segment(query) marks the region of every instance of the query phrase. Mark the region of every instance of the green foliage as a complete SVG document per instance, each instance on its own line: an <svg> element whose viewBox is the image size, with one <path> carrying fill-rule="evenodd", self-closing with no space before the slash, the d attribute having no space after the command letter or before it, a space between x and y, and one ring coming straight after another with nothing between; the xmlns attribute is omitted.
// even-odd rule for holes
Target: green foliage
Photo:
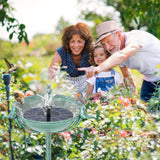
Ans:
<svg viewBox="0 0 160 160"><path fill-rule="evenodd" d="M60 46L61 44L59 38L60 37L54 34L47 34L49 35L43 34L39 34L41 35L35 35L33 38L33 45L32 45L29 47L33 50L32 51L38 50L37 49L43 53L41 54L49 55L53 55Z"/></svg>
<svg viewBox="0 0 160 160"><path fill-rule="evenodd" d="M2 26L6 26L6 28L7 32L11 32L9 34L9 39L11 40L15 34L16 34L19 41L20 43L23 39L27 45L29 44L28 37L27 38L27 33L25 31L25 26L24 24L20 24L17 19L16 19L12 16L12 12L14 9L10 4L8 1L9 0L0 0L0 21Z"/></svg>
<svg viewBox="0 0 160 160"><path fill-rule="evenodd" d="M84 19L88 21L94 22L94 25L91 29L93 36L95 40L97 39L96 28L97 25L103 21L111 20L110 19L108 15L106 15L104 16L96 14L95 12L87 10L83 10L81 13L80 18Z"/></svg>
<svg viewBox="0 0 160 160"><path fill-rule="evenodd" d="M156 88L156 91L153 95L149 101L149 108L150 112L157 113L159 113L160 111L160 88ZM159 120L159 117L158 118Z"/></svg>
<svg viewBox="0 0 160 160"><path fill-rule="evenodd" d="M113 10L113 14L109 13L103 13L103 15L98 14L96 10L83 9L80 16L81 18L94 23L93 32L94 37L96 37L95 31L95 27L100 23L107 20L114 19L114 15L118 14L116 12L117 10L120 14L120 20L122 24L122 26L124 26L125 31L130 31L130 30L143 28L147 31L151 33L157 37L160 38L160 33L159 29L160 21L160 0L144 0L146 1L138 0L131 0L133 1L127 0L103 0L100 2L103 2L106 9L107 11L107 6L110 7L112 6L115 10L114 12ZM84 3L83 0L79 0L80 2L78 3ZM99 0L95 1L95 5L97 3L98 5Z"/></svg>
<svg viewBox="0 0 160 160"><path fill-rule="evenodd" d="M95 8L95 9L91 7L92 9L89 9L90 7L85 7L81 9L81 14L79 16L80 19L83 19L92 23L93 23L91 30L94 38L95 40L97 39L96 28L97 25L102 22L105 21L112 19L112 18L115 13L108 12L108 15L107 12L104 13L97 13L96 6ZM87 6L89 5L91 6L95 6L95 5L101 8L97 9L99 10L103 7L101 6L98 6L100 3L97 2L101 2L105 3L102 1L104 0L100 0L98 1L98 0L93 2L89 0L85 1L81 0L78 0L79 3L83 3ZM104 6L103 10L105 7L106 12L107 11L107 5L106 8L104 3Z"/></svg>
<svg viewBox="0 0 160 160"><path fill-rule="evenodd" d="M159 143L160 145L159 136L159 123L156 123L153 121L154 117L151 113L149 113L147 108L139 99L135 99L118 96L114 97L106 99L107 100L101 99L96 99L89 104L88 105L88 113L91 115L97 117L93 120L86 120L81 123L78 128L73 131L73 139L76 135L80 134L84 136L79 137L79 141L72 139L74 147L76 147L75 157L71 159L81 159L83 156L85 160L93 159L100 159L104 160L109 159L144 159L149 156L152 160L154 156L154 151L159 152ZM86 130L83 128L89 128Z"/></svg>
<svg viewBox="0 0 160 160"><path fill-rule="evenodd" d="M17 46L17 44L9 42L10 41L6 41L0 40L0 59L3 58L11 58L15 56L15 50Z"/></svg>
<svg viewBox="0 0 160 160"><path fill-rule="evenodd" d="M2 60L2 63L0 63L0 67L3 68L4 68L4 64L2 59L4 58L8 59L9 60L14 57L14 59L12 59L12 63L16 63L17 60L23 59L24 56L44 56L48 56L52 55L53 56L56 51L60 46L61 44L58 36L54 35L55 34L51 34L45 35L47 34L41 34L43 35L38 35L34 36L33 41L29 43L28 47L24 42L18 44L16 43L12 43L9 41L0 40L0 61Z"/></svg>
<svg viewBox="0 0 160 160"><path fill-rule="evenodd" d="M149 157L151 159L159 157L160 140L159 139L159 121L155 122L155 115L149 112L146 104L145 104L137 97L131 97L128 91L127 91L122 94L117 90L112 91L112 90L100 99L88 100L88 104L86 106L88 114L95 117L95 119L90 119L82 121L78 127L68 132L60 133L52 133L52 155L53 159L87 159L85 160L96 159L102 160L111 159L117 159L121 160L128 159L145 159ZM38 154L45 158L46 147L45 144L45 134L37 133L31 133L24 129L19 127L13 120L12 122L13 126L12 131L13 148L14 155L16 160L26 159L31 160L33 159L33 155ZM8 120L3 118L7 114L6 108L5 87L0 76L0 92L1 96L0 107L0 134L0 142L1 150L0 157L4 159L10 156L10 151L8 145L8 137L7 133L8 127ZM35 56L33 59L34 64L28 68L26 66L27 60L25 61L23 70L21 71L22 75L27 73L28 75L33 72L38 76L39 72L44 67L42 67L46 60L43 60L43 64L35 65L38 61ZM19 81L18 76L14 74L12 77L12 82L10 86L11 92L10 98L11 104L14 103L13 95L13 91L18 88L24 92L28 89ZM59 87L65 85L59 79ZM29 84L32 79L29 79L25 84ZM53 85L57 85L58 83L53 82ZM23 76L21 76L20 80L23 80ZM42 80L39 76L38 81ZM41 68L38 72L38 66Z"/></svg>
<svg viewBox="0 0 160 160"><path fill-rule="evenodd" d="M70 25L71 24L67 21L65 21L63 17L60 17L60 18L56 27L56 32L57 34L61 34L64 28Z"/></svg>
<svg viewBox="0 0 160 160"><path fill-rule="evenodd" d="M113 6L116 10L120 12L120 16L122 25L124 26L126 31L128 31L134 29L139 29L143 27L146 27L147 31L160 38L160 33L159 29L160 21L160 0L148 0L144 1L140 0L132 0L134 1L126 0L107 0L104 2L108 5Z"/></svg>

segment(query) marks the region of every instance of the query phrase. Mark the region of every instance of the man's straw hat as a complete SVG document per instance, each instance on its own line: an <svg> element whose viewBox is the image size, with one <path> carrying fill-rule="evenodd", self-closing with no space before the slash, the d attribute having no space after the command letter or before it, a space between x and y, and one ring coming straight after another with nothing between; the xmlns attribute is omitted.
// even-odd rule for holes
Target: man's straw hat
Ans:
<svg viewBox="0 0 160 160"><path fill-rule="evenodd" d="M103 22L98 25L97 24L96 31L98 36L98 40L95 42L97 43L104 38L112 33L119 31L122 31L122 28L114 21L113 20L109 21Z"/></svg>

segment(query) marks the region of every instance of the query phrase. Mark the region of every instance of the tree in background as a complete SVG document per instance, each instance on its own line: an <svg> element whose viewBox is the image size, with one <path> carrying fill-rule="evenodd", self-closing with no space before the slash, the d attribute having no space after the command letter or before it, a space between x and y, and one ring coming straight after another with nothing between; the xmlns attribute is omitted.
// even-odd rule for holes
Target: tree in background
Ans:
<svg viewBox="0 0 160 160"><path fill-rule="evenodd" d="M56 34L58 34L58 35L62 33L62 30L66 27L70 25L69 21L67 21L61 16L56 27Z"/></svg>
<svg viewBox="0 0 160 160"><path fill-rule="evenodd" d="M148 0L144 1L140 0L132 0L134 1L126 0L101 0L101 1L106 9L107 11L107 7L112 6L115 10L112 14L103 12L102 14L97 13L98 8L99 10L98 0L97 1L95 0L94 3L96 3L96 9L92 10L87 9L83 9L81 13L81 17L88 21L88 20L94 22L94 28L93 26L94 32L93 32L95 35L95 27L100 23L103 21L106 21L110 19L115 19L114 15L117 14L117 10L120 14L119 16L122 26L124 26L125 31L129 31L133 29L142 29L142 28L151 33L157 37L160 38L160 32L159 28L160 24L160 0ZM92 3L89 0L84 2L83 0L79 0L79 3ZM89 4L88 7L89 9Z"/></svg>
<svg viewBox="0 0 160 160"><path fill-rule="evenodd" d="M91 26L92 33L95 40L97 37L96 30L96 26L100 23L104 21L106 21L112 19L116 20L116 21L120 22L119 13L111 6L109 6L105 5L104 0L93 0L95 1L87 0L79 0L79 8L84 8L81 10L81 14L79 16L80 19L85 20L86 20L86 23L90 23L89 26Z"/></svg>
<svg viewBox="0 0 160 160"><path fill-rule="evenodd" d="M19 41L20 43L23 39L26 43L27 44L29 44L28 38L27 34L25 30L25 26L24 24L20 24L18 20L13 17L12 12L13 10L14 12L14 9L10 4L8 1L9 0L0 0L0 24L3 28L5 26L8 33L9 31L9 39L11 40L15 34L16 34Z"/></svg>
<svg viewBox="0 0 160 160"><path fill-rule="evenodd" d="M120 12L120 16L122 25L124 26L126 31L128 31L134 29L139 29L143 27L146 27L146 31L150 32L151 33L157 37L160 38L160 32L159 28L160 24L160 0L144 0L146 1L138 0L132 0L134 1L126 0L106 0L104 1L106 5L110 5L113 6L116 10Z"/></svg>
<svg viewBox="0 0 160 160"><path fill-rule="evenodd" d="M93 21L95 25L91 28L94 39L96 39L97 35L96 30L96 26L103 21L105 21L109 20L109 17L105 16L106 17L102 17L102 16L91 11L85 10L86 11L82 11L82 13L80 17L87 20L88 21Z"/></svg>

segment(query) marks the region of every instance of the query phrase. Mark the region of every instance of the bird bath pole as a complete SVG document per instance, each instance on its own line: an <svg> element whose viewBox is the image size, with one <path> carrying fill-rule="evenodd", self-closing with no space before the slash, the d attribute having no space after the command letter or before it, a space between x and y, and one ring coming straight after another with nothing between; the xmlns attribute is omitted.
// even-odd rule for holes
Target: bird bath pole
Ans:
<svg viewBox="0 0 160 160"><path fill-rule="evenodd" d="M10 87L9 86L11 78L11 74L3 74L3 79L5 86L7 98L8 112L9 115L10 111L10 107L9 109L10 104L9 99L10 91ZM11 160L14 160L12 147L11 132L12 128L11 119L9 119L9 131L8 129L9 135L9 140L11 155Z"/></svg>
<svg viewBox="0 0 160 160"><path fill-rule="evenodd" d="M50 132L46 132L46 160L51 160L51 133Z"/></svg>

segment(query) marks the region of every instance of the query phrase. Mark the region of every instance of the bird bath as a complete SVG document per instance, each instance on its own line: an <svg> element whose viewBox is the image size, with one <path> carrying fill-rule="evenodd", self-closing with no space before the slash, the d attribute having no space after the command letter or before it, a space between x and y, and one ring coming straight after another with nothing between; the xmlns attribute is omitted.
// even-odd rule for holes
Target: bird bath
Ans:
<svg viewBox="0 0 160 160"><path fill-rule="evenodd" d="M63 95L52 95L51 87L50 85L46 85L45 94L43 95L37 95L29 96L24 98L24 104L20 104L19 102L15 102L12 106L11 111L7 118L12 119L13 119L17 122L20 127L23 127L28 130L32 132L41 132L46 133L46 160L51 160L51 132L64 132L78 126L82 119L86 119L91 118L86 113L85 106L72 97Z"/></svg>

